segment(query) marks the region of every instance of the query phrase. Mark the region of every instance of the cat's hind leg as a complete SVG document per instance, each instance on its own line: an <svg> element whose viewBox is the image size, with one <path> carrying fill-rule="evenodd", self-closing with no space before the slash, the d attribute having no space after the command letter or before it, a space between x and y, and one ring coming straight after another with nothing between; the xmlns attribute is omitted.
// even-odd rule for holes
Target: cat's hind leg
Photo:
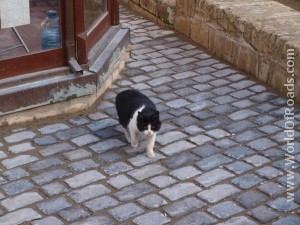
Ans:
<svg viewBox="0 0 300 225"><path fill-rule="evenodd" d="M124 133L125 133L126 138L129 143L131 143L131 138L129 130L126 128Z"/></svg>
<svg viewBox="0 0 300 225"><path fill-rule="evenodd" d="M156 137L156 133L155 133L152 135L147 136L147 156L150 158L154 158L155 156L154 150L153 150L155 142Z"/></svg>

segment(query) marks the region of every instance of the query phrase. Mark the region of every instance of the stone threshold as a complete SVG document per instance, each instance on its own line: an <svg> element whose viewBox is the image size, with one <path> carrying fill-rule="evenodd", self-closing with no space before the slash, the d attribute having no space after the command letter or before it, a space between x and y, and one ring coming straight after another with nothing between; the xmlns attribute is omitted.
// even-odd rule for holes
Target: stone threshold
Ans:
<svg viewBox="0 0 300 225"><path fill-rule="evenodd" d="M184 35L197 43L211 54L229 63L238 69L266 84L280 93L286 96L288 90L284 85L289 77L294 79L294 91L296 101L300 102L300 12L275 1L269 0L200 0L191 1L171 0L121 0L122 3L146 17L159 24L164 25ZM294 62L294 76L287 72L287 66L288 58Z"/></svg>
<svg viewBox="0 0 300 225"><path fill-rule="evenodd" d="M106 89L110 87L113 81L117 79L120 72L124 67L125 63L125 59L128 55L127 48L129 44L129 29L121 26L117 26L111 28L103 38L98 43L90 53L89 58L90 65L83 65L84 72L83 75L76 75L72 73L68 67L57 68L36 73L22 75L14 78L9 78L0 80L0 126L17 124L64 114L73 113L88 109L102 96ZM99 46L106 46L100 49Z"/></svg>

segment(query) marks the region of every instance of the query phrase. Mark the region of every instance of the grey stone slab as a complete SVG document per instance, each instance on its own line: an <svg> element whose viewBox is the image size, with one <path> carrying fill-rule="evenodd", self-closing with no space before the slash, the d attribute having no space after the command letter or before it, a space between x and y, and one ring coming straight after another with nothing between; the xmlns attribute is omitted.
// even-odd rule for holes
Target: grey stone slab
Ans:
<svg viewBox="0 0 300 225"><path fill-rule="evenodd" d="M161 175L163 176L158 176L153 178L149 180L149 182L159 188L163 188L175 183L176 183L176 180L169 176L167 176Z"/></svg>
<svg viewBox="0 0 300 225"><path fill-rule="evenodd" d="M96 153L100 154L101 153L107 152L109 150L123 146L127 145L123 142L117 139L111 139L109 140L105 140L107 141L100 142L94 145L90 146L90 150L91 149Z"/></svg>
<svg viewBox="0 0 300 225"><path fill-rule="evenodd" d="M86 159L81 161L75 162L73 163L68 166L69 167L73 170L77 172L81 172L91 169L97 168L100 165L91 159Z"/></svg>
<svg viewBox="0 0 300 225"><path fill-rule="evenodd" d="M50 156L57 154L64 153L66 152L74 149L74 147L67 143L56 143L58 144L51 145L39 151L40 154L45 157Z"/></svg>
<svg viewBox="0 0 300 225"><path fill-rule="evenodd" d="M87 126L90 130L94 131L98 131L98 130L113 126L118 124L118 121L117 121L113 119L108 118L106 119L100 120L92 123Z"/></svg>
<svg viewBox="0 0 300 225"><path fill-rule="evenodd" d="M101 211L108 208L115 206L119 204L119 202L112 198L108 196L105 196L97 198L91 200L84 203L84 205L88 208L93 212Z"/></svg>
<svg viewBox="0 0 300 225"><path fill-rule="evenodd" d="M282 218L279 220L273 223L272 225L298 225L300 222L300 218L299 216L289 215L289 216Z"/></svg>
<svg viewBox="0 0 300 225"><path fill-rule="evenodd" d="M84 172L80 174L78 174L72 177L65 180L66 183L72 188L77 188L100 180L105 179L105 176L100 173L99 172L95 170L91 170L91 171Z"/></svg>
<svg viewBox="0 0 300 225"><path fill-rule="evenodd" d="M40 201L44 199L43 198L41 195L36 192L26 192L10 198L7 198L1 201L1 206L5 208L9 212L32 204Z"/></svg>
<svg viewBox="0 0 300 225"><path fill-rule="evenodd" d="M51 216L35 221L32 222L32 225L63 225L64 223L60 220L55 217Z"/></svg>
<svg viewBox="0 0 300 225"><path fill-rule="evenodd" d="M1 189L4 190L5 193L9 195L14 195L19 194L26 191L31 189L34 188L34 185L30 182L26 180L17 180L19 181L12 182L8 184L1 186Z"/></svg>
<svg viewBox="0 0 300 225"><path fill-rule="evenodd" d="M153 165L147 165L138 169L133 170L127 173L127 174L136 179L140 181L148 178L162 173L166 171L166 167L165 169L163 166L155 164L151 164Z"/></svg>
<svg viewBox="0 0 300 225"><path fill-rule="evenodd" d="M246 119L250 117L258 115L258 113L254 111L248 109L244 109L242 110L241 110L237 112L230 114L229 117L230 118L235 121Z"/></svg>
<svg viewBox="0 0 300 225"><path fill-rule="evenodd" d="M54 182L49 184L48 184L41 187L41 191L49 197L51 197L59 194L64 193L69 191L64 185L58 182Z"/></svg>
<svg viewBox="0 0 300 225"><path fill-rule="evenodd" d="M53 168L51 167L56 167L61 165L65 163L57 157L51 157L49 158L32 163L31 164L27 166L27 170L28 169L33 172L40 172L46 169Z"/></svg>
<svg viewBox="0 0 300 225"><path fill-rule="evenodd" d="M226 168L232 171L237 174L241 174L254 168L252 167L254 166L252 166L248 164L243 162L238 161L236 162L235 162L231 164L225 165Z"/></svg>
<svg viewBox="0 0 300 225"><path fill-rule="evenodd" d="M189 140L198 145L198 146L204 144L204 143L212 141L213 139L205 135L201 134L198 135L194 137L189 138Z"/></svg>
<svg viewBox="0 0 300 225"><path fill-rule="evenodd" d="M201 188L192 183L178 183L180 184L175 184L175 185L169 188L166 188L160 191L159 193L170 200L173 201L180 199L189 195L194 194L202 190L201 189Z"/></svg>
<svg viewBox="0 0 300 225"><path fill-rule="evenodd" d="M56 144L58 142L57 139L51 136L48 135L40 138L34 138L33 141L36 145L41 146L49 145L54 144Z"/></svg>
<svg viewBox="0 0 300 225"><path fill-rule="evenodd" d="M171 171L170 174L171 175L176 178L180 180L184 180L189 179L197 175L201 174L201 171L197 170L195 167L189 166L185 166L187 167L184 167Z"/></svg>
<svg viewBox="0 0 300 225"><path fill-rule="evenodd" d="M238 159L242 158L246 156L254 153L255 152L250 149L246 147L242 146L240 147L238 147L232 148L224 152L224 154L233 158Z"/></svg>
<svg viewBox="0 0 300 225"><path fill-rule="evenodd" d="M225 219L243 211L243 208L242 208L238 206L234 203L230 201L226 201L210 207L208 208L208 212L212 213L212 214L221 219Z"/></svg>
<svg viewBox="0 0 300 225"><path fill-rule="evenodd" d="M134 223L138 225L162 225L167 223L171 221L170 219L160 212L158 211L154 211L150 212L141 216L139 216L134 219L133 220Z"/></svg>
<svg viewBox="0 0 300 225"><path fill-rule="evenodd" d="M216 170L212 170L201 175L194 179L197 182L205 187L208 187L215 184L220 183L218 182L231 178L235 176L233 174L228 172L223 169L214 169Z"/></svg>
<svg viewBox="0 0 300 225"><path fill-rule="evenodd" d="M196 147L195 145L188 142L184 140L180 141L178 141L168 145L165 147L160 149L160 151L167 155L172 155L188 150L193 148Z"/></svg>
<svg viewBox="0 0 300 225"><path fill-rule="evenodd" d="M242 193L242 194L235 198L235 202L236 201L242 206L245 208L252 208L261 203L267 200L266 196L262 194L255 191L249 191Z"/></svg>
<svg viewBox="0 0 300 225"><path fill-rule="evenodd" d="M136 205L137 204L132 203L128 203L120 206L118 206L108 211L110 215L111 215L118 221L123 221L135 216L136 216L144 212L144 210Z"/></svg>
<svg viewBox="0 0 300 225"><path fill-rule="evenodd" d="M34 156L28 155L19 155L12 158L4 159L2 162L3 165L8 169L10 169L27 164L38 160L38 158Z"/></svg>
<svg viewBox="0 0 300 225"><path fill-rule="evenodd" d="M164 212L168 213L171 217L176 217L174 218L182 217L182 216L195 211L204 206L205 206L205 203L202 201L194 197L189 197L191 198L186 198L184 199L167 206L164 208Z"/></svg>
<svg viewBox="0 0 300 225"><path fill-rule="evenodd" d="M186 137L188 136L183 133L179 131L171 131L169 132L168 132L164 134L158 136L156 140L159 144L164 145L168 144L170 143L181 139Z"/></svg>
<svg viewBox="0 0 300 225"><path fill-rule="evenodd" d="M201 191L197 196L209 202L210 203L215 203L228 197L230 197L234 195L239 192L240 192L240 190L229 184L218 184L220 185L216 185L211 188L207 190Z"/></svg>
<svg viewBox="0 0 300 225"><path fill-rule="evenodd" d="M78 126L83 125L89 123L89 119L88 119L84 117L79 117L81 118L73 118L68 121L73 124Z"/></svg>
<svg viewBox="0 0 300 225"><path fill-rule="evenodd" d="M292 201L287 201L289 200L283 197L280 197L272 201L270 201L266 204L268 205L274 209L275 209L281 212L288 213L290 211L295 209L299 207L300 206L296 203Z"/></svg>
<svg viewBox="0 0 300 225"><path fill-rule="evenodd" d="M101 184L93 184L82 188L68 193L68 197L69 197L77 203L80 203L91 199L108 193L111 192L108 188Z"/></svg>
<svg viewBox="0 0 300 225"><path fill-rule="evenodd" d="M256 127L256 125L251 122L247 120L242 120L237 122L231 123L228 125L224 127L224 129L233 134L237 134L243 131L247 130L251 128Z"/></svg>
<svg viewBox="0 0 300 225"><path fill-rule="evenodd" d="M106 174L110 175L110 176L119 174L120 173L128 171L134 169L131 166L123 162L116 162L112 164L111 164L108 166L103 168L103 170Z"/></svg>
<svg viewBox="0 0 300 225"><path fill-rule="evenodd" d="M90 215L87 211L83 210L85 209L71 207L61 211L58 213L60 217L62 217L65 221L70 222L72 222L76 220L84 218ZM49 225L51 225L50 223Z"/></svg>
<svg viewBox="0 0 300 225"><path fill-rule="evenodd" d="M139 203L148 209L152 209L160 207L167 204L167 201L163 198L160 196L156 194L149 194L137 200Z"/></svg>
<svg viewBox="0 0 300 225"><path fill-rule="evenodd" d="M191 151L194 153L203 158L207 157L208 156L213 155L220 152L221 150L221 149L210 144L205 144L207 145L203 145Z"/></svg>
<svg viewBox="0 0 300 225"><path fill-rule="evenodd" d="M92 216L90 217L89 217L85 219L71 224L72 225L112 225L115 223L113 222L108 218L104 216Z"/></svg>
<svg viewBox="0 0 300 225"><path fill-rule="evenodd" d="M61 197L60 198L52 199L42 202L36 206L40 209L38 210L40 210L47 215L49 215L53 213L57 212L66 208L71 207L71 205L65 198Z"/></svg>
<svg viewBox="0 0 300 225"><path fill-rule="evenodd" d="M100 140L97 136L90 134L86 134L72 139L70 140L75 144L80 147L86 145L93 143L94 143Z"/></svg>
<svg viewBox="0 0 300 225"><path fill-rule="evenodd" d="M33 139L36 135L34 132L30 131L23 131L21 132L17 132L19 133L12 134L8 136L4 137L4 140L8 143L12 143L21 142L21 141Z"/></svg>
<svg viewBox="0 0 300 225"><path fill-rule="evenodd" d="M73 161L85 158L92 156L92 153L84 149L77 149L79 150L74 150L63 154L63 156L67 159L71 161Z"/></svg>
<svg viewBox="0 0 300 225"><path fill-rule="evenodd" d="M129 162L134 166L144 166L144 165L152 163L160 160L166 158L166 157L158 153L157 152L154 158L150 158L148 157L144 154L138 155L132 158L128 159Z"/></svg>
<svg viewBox="0 0 300 225"><path fill-rule="evenodd" d="M56 133L56 137L57 137L61 140L68 140L82 135L87 134L88 131L82 128L72 128L70 129Z"/></svg>
<svg viewBox="0 0 300 225"><path fill-rule="evenodd" d="M265 135L263 133L256 130L248 130L246 131L245 131L236 135L231 137L231 139L232 139L237 142L242 143L254 140L255 139L259 138Z"/></svg>
<svg viewBox="0 0 300 225"><path fill-rule="evenodd" d="M255 155L248 157L244 159L247 162L257 167L258 167L270 162L270 160L262 156L258 155Z"/></svg>
<svg viewBox="0 0 300 225"><path fill-rule="evenodd" d="M169 168L172 169L178 168L184 166L188 164L190 164L200 159L199 157L193 154L184 152L185 153L182 153L169 157L162 162L165 165Z"/></svg>
<svg viewBox="0 0 300 225"><path fill-rule="evenodd" d="M48 134L57 132L63 130L69 129L70 127L65 124L61 123L56 123L58 124L54 124L48 125L38 129L38 131L42 134Z"/></svg>
<svg viewBox="0 0 300 225"><path fill-rule="evenodd" d="M155 188L147 184L143 183L137 183L139 184L134 184L126 187L115 193L114 194L115 197L122 201L129 201L133 199L137 198L145 194L155 191Z"/></svg>
<svg viewBox="0 0 300 225"><path fill-rule="evenodd" d="M18 154L24 152L30 151L35 149L34 145L33 147L32 144L29 142L25 142L20 144L10 146L8 147L8 151L13 152L11 153Z"/></svg>
<svg viewBox="0 0 300 225"><path fill-rule="evenodd" d="M286 191L286 188L277 183L271 182L267 182L262 184L258 187L259 190L272 197L275 197L280 194Z"/></svg>
<svg viewBox="0 0 300 225"><path fill-rule="evenodd" d="M193 213L188 215L184 217L175 223L173 224L176 225L184 225L182 224L191 225L207 225L216 224L214 223L218 221L217 220L207 214L203 212L195 212Z"/></svg>
<svg viewBox="0 0 300 225"><path fill-rule="evenodd" d="M255 171L258 175L265 177L269 179L272 179L280 175L284 175L283 174L282 172L278 170L273 167L267 166L264 167L259 169Z"/></svg>
<svg viewBox="0 0 300 225"><path fill-rule="evenodd" d="M232 183L240 187L240 188L247 189L258 184L262 182L262 179L258 177L253 174L245 174L245 175L238 177L232 180Z"/></svg>
<svg viewBox="0 0 300 225"><path fill-rule="evenodd" d="M232 161L233 160L225 156L220 154L216 154L203 159L196 163L194 164L202 170L208 170L212 169L221 165L223 165Z"/></svg>
<svg viewBox="0 0 300 225"><path fill-rule="evenodd" d="M31 208L23 208L10 213L5 214L5 215L0 217L0 224L5 225L17 225L34 220L38 219L42 217L41 215Z"/></svg>
<svg viewBox="0 0 300 225"><path fill-rule="evenodd" d="M221 223L218 223L218 225L258 225L258 224L244 216L237 216L239 217L235 217L231 218L225 222Z"/></svg>
<svg viewBox="0 0 300 225"><path fill-rule="evenodd" d="M257 220L262 223L266 223L270 221L279 217L279 213L276 212L265 206L259 206L259 207L252 209L248 214L255 218Z"/></svg>
<svg viewBox="0 0 300 225"><path fill-rule="evenodd" d="M63 178L70 175L70 172L67 171L62 169L56 169L54 170L53 170L41 173L41 174L32 178L33 181L37 184L41 185L52 182L52 181Z"/></svg>
<svg viewBox="0 0 300 225"><path fill-rule="evenodd" d="M116 176L109 179L107 182L109 184L115 188L120 189L127 186L136 183L131 179L129 179L126 175L122 174L117 176Z"/></svg>
<svg viewBox="0 0 300 225"><path fill-rule="evenodd" d="M13 169L7 170L2 173L8 180L16 180L24 177L29 176L29 173L24 170L25 169L19 168L15 168Z"/></svg>

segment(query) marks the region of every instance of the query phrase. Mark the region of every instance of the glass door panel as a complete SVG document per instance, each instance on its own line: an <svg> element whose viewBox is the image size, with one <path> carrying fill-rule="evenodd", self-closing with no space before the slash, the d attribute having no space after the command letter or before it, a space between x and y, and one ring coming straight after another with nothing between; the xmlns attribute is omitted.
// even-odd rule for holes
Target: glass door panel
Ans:
<svg viewBox="0 0 300 225"><path fill-rule="evenodd" d="M85 30L88 31L92 30L95 25L100 21L102 20L104 16L108 13L107 2L107 0L85 0L84 3L84 14Z"/></svg>

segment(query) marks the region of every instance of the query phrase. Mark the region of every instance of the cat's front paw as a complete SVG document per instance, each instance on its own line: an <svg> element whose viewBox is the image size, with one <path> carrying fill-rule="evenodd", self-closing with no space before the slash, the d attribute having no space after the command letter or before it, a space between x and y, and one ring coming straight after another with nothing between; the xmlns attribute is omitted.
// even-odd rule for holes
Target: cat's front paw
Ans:
<svg viewBox="0 0 300 225"><path fill-rule="evenodd" d="M155 157L155 153L153 151L151 152L147 152L148 159L149 158L154 158Z"/></svg>
<svg viewBox="0 0 300 225"><path fill-rule="evenodd" d="M139 147L138 146L138 141L131 141L131 146L135 148Z"/></svg>

